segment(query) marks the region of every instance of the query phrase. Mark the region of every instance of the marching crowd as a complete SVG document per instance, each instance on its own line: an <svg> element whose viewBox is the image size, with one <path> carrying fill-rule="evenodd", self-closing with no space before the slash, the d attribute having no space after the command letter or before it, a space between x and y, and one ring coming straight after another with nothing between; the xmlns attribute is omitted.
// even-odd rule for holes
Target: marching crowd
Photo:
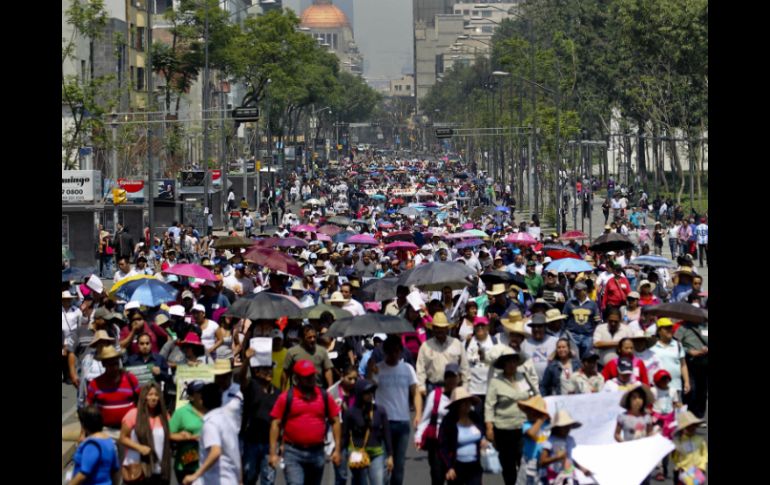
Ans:
<svg viewBox="0 0 770 485"><path fill-rule="evenodd" d="M680 217L674 261L638 263L636 259L658 255L658 225L652 235L646 231L646 216L618 209L602 237L615 246L588 245L584 234L542 234L539 220L516 222L512 204L495 206L497 195L484 178L447 159L419 161L362 159L325 170L323 178L297 172L282 189L266 192L267 213L286 197L304 203L296 215L284 203L272 233L246 231L250 246L224 248L215 237L178 224L160 237L135 244L123 236L111 290L92 274L62 283L62 378L77 389L81 434L71 483L166 483L225 484L273 484L280 470L289 485L319 484L329 461L338 484L410 484L404 469L409 446L426 453L432 484L480 484L485 471L501 472L504 483L564 483L592 473L571 457L576 444L569 432L583 425L563 410L550 414L544 396L617 392L622 406L614 436L619 443L659 434L673 441L675 449L647 478L701 485L707 470L707 446L702 434L708 394L708 298L694 262L707 255L707 224ZM117 295L115 287L143 278L153 278L172 288L171 298L151 305ZM410 332L338 332L335 323L380 321L388 315L406 321ZM182 381L175 377L181 368L211 367L212 379ZM278 295L302 314L270 313L263 309ZM654 310L664 304L685 305L695 317L668 315ZM246 318L239 310L261 294L259 317ZM129 369L145 365L151 375L143 386ZM192 277L176 269L194 265L212 276ZM255 339L269 340L267 362ZM409 284L416 271L425 272L427 280Z"/></svg>

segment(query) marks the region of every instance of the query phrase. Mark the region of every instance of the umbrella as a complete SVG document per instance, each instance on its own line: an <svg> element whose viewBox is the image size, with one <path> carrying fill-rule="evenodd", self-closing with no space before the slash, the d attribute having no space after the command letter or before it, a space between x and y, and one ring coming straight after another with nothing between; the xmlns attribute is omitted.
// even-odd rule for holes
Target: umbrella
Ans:
<svg viewBox="0 0 770 485"><path fill-rule="evenodd" d="M164 273L201 279L212 281L216 281L217 277L211 271L204 267L196 264L188 263L190 264L185 263L181 264L177 264L170 268L164 271Z"/></svg>
<svg viewBox="0 0 770 485"><path fill-rule="evenodd" d="M420 211L417 208L413 207L405 207L398 210L398 213L402 215L411 216L418 216Z"/></svg>
<svg viewBox="0 0 770 485"><path fill-rule="evenodd" d="M275 237L272 237L257 241L254 245L260 247L281 247L285 248L302 247L302 248L307 247L307 243L302 239L294 237L281 238Z"/></svg>
<svg viewBox="0 0 770 485"><path fill-rule="evenodd" d="M403 205L405 202L406 201L402 198L395 198L390 201L390 204L397 205Z"/></svg>
<svg viewBox="0 0 770 485"><path fill-rule="evenodd" d="M467 230L474 229L474 223L472 222L465 222L461 227L462 229Z"/></svg>
<svg viewBox="0 0 770 485"><path fill-rule="evenodd" d="M264 291L256 294L250 294L240 298L225 312L225 315L240 318L246 318L252 320L274 320L285 316L289 318L301 318L301 308L286 296Z"/></svg>
<svg viewBox="0 0 770 485"><path fill-rule="evenodd" d="M385 278L371 280L364 284L360 291L363 301L386 301L397 297L396 293L398 278L396 277L391 277Z"/></svg>
<svg viewBox="0 0 770 485"><path fill-rule="evenodd" d="M488 238L489 236L487 233L481 230L477 229L471 229L462 233L463 237L473 237Z"/></svg>
<svg viewBox="0 0 770 485"><path fill-rule="evenodd" d="M522 245L530 245L537 244L537 242L532 236L525 232L516 232L518 233L513 233L507 236L503 241L507 243L512 243Z"/></svg>
<svg viewBox="0 0 770 485"><path fill-rule="evenodd" d="M397 232L393 232L386 235L382 238L386 241L414 241L414 236L412 232L406 231L399 231Z"/></svg>
<svg viewBox="0 0 770 485"><path fill-rule="evenodd" d="M332 238L328 235L322 233L318 233L317 235L316 233L316 239L319 241L328 242L332 242Z"/></svg>
<svg viewBox="0 0 770 485"><path fill-rule="evenodd" d="M355 219L351 221L352 222L350 223L363 225L368 227L370 225L370 221L368 220L359 219Z"/></svg>
<svg viewBox="0 0 770 485"><path fill-rule="evenodd" d="M439 181L434 177L429 177L426 182L428 184L435 184Z"/></svg>
<svg viewBox="0 0 770 485"><path fill-rule="evenodd" d="M669 267L674 268L677 266L676 263L663 256L649 255L640 256L630 261L630 264L641 266L648 266L656 268L663 267Z"/></svg>
<svg viewBox="0 0 770 485"><path fill-rule="evenodd" d="M385 196L381 194L375 194L369 197L372 199L377 200L386 200L386 196Z"/></svg>
<svg viewBox="0 0 770 485"><path fill-rule="evenodd" d="M312 198L314 199L310 199L304 202L304 205L314 205L325 206L326 204L320 200L318 199Z"/></svg>
<svg viewBox="0 0 770 485"><path fill-rule="evenodd" d="M590 248L592 251L601 252L615 251L628 249L634 247L634 245L627 236L617 233L609 233L602 235L596 239Z"/></svg>
<svg viewBox="0 0 770 485"><path fill-rule="evenodd" d="M455 247L459 249L463 249L467 247L475 247L485 243L484 242L484 241L480 239L476 238L472 239L469 239L461 242L456 245Z"/></svg>
<svg viewBox="0 0 770 485"><path fill-rule="evenodd" d="M291 232L299 233L300 232L317 232L317 228L315 226L311 225L303 224L304 225L300 225L294 226L291 230Z"/></svg>
<svg viewBox="0 0 770 485"><path fill-rule="evenodd" d="M212 247L218 249L237 249L250 247L254 244L254 240L240 236L222 236L217 239L213 242Z"/></svg>
<svg viewBox="0 0 770 485"><path fill-rule="evenodd" d="M579 240L586 239L589 237L581 231L577 230L572 230L563 233L560 235L560 239L565 240Z"/></svg>
<svg viewBox="0 0 770 485"><path fill-rule="evenodd" d="M342 226L346 226L350 224L351 220L350 218L342 216L334 216L327 220L326 222L330 224L334 224Z"/></svg>
<svg viewBox="0 0 770 485"><path fill-rule="evenodd" d="M488 288L497 283L507 283L505 284L513 283L525 289L526 289L526 283L524 277L519 274L511 273L507 271L491 270L487 270L479 276Z"/></svg>
<svg viewBox="0 0 770 485"><path fill-rule="evenodd" d="M699 323L704 322L708 320L708 311L694 306L685 302L675 302L673 303L668 303L652 306L646 306L642 308L643 313L663 317L671 317L676 319Z"/></svg>
<svg viewBox="0 0 770 485"><path fill-rule="evenodd" d="M88 276L96 272L96 268L90 267L82 268L74 267L70 267L62 271L62 282L69 281L79 281Z"/></svg>
<svg viewBox="0 0 770 485"><path fill-rule="evenodd" d="M510 210L508 207L504 206L496 206L495 209L496 210L498 211L507 213L511 211Z"/></svg>
<svg viewBox="0 0 770 485"><path fill-rule="evenodd" d="M258 246L247 251L243 256L244 260L253 262L259 265L288 274L299 277L303 277L303 272L296 260L287 254L280 251L265 247Z"/></svg>
<svg viewBox="0 0 770 485"><path fill-rule="evenodd" d="M302 309L301 314L301 318L305 319L320 319L323 314L327 312L332 314L335 320L353 316L350 312L339 307L322 303L314 306Z"/></svg>
<svg viewBox="0 0 770 485"><path fill-rule="evenodd" d="M404 241L395 241L384 246L384 251L397 250L415 250L419 249L418 246L410 242Z"/></svg>
<svg viewBox="0 0 770 485"><path fill-rule="evenodd" d="M342 229L338 226L331 224L321 226L318 230L318 234L323 234L329 236L334 236L342 231Z"/></svg>
<svg viewBox="0 0 770 485"><path fill-rule="evenodd" d="M115 295L123 286L132 282L133 281L149 279L157 279L153 276L149 275L140 274L125 278L114 284L111 288L108 294L111 297L115 296Z"/></svg>
<svg viewBox="0 0 770 485"><path fill-rule="evenodd" d="M422 204L422 206L427 208L432 207L437 207L440 205L432 201L427 201Z"/></svg>
<svg viewBox="0 0 770 485"><path fill-rule="evenodd" d="M329 337L365 336L377 333L399 333L414 332L414 328L412 324L403 318L395 316L390 316L373 313L367 313L367 314L354 317L340 319L332 324L328 333Z"/></svg>
<svg viewBox="0 0 770 485"><path fill-rule="evenodd" d="M554 260L565 259L563 258L583 259L575 251L570 248L564 246L558 245L545 245L542 249L543 253Z"/></svg>
<svg viewBox="0 0 770 485"><path fill-rule="evenodd" d="M365 234L358 234L348 238L345 242L348 244L375 245L379 245L379 241L372 236Z"/></svg>
<svg viewBox="0 0 770 485"><path fill-rule="evenodd" d="M549 271L554 270L560 273L577 273L586 271L590 272L594 269L590 264L582 260L571 258L565 258L554 261L548 265L545 269Z"/></svg>
<svg viewBox="0 0 770 485"><path fill-rule="evenodd" d="M405 286L415 285L421 289L439 291L448 286L453 289L460 289L471 285L471 281L466 278L475 276L476 272L464 264L455 262L442 262L438 261L418 266L403 273L398 281L398 285Z"/></svg>
<svg viewBox="0 0 770 485"><path fill-rule="evenodd" d="M384 170L388 171L392 171L396 170L396 167L389 165L384 167Z"/></svg>
<svg viewBox="0 0 770 485"><path fill-rule="evenodd" d="M388 221L382 220L377 222L378 227L382 228L383 229L390 229L394 227L395 227L395 225Z"/></svg>
<svg viewBox="0 0 770 485"><path fill-rule="evenodd" d="M342 243L346 242L348 238L353 236L357 234L351 231L344 231L339 233L332 237L333 242L338 243Z"/></svg>
<svg viewBox="0 0 770 485"><path fill-rule="evenodd" d="M176 288L166 283L160 281L154 278L148 278L131 281L121 286L114 294L118 297L128 301L136 301L145 306L150 307L158 306L164 303L176 300L177 292Z"/></svg>

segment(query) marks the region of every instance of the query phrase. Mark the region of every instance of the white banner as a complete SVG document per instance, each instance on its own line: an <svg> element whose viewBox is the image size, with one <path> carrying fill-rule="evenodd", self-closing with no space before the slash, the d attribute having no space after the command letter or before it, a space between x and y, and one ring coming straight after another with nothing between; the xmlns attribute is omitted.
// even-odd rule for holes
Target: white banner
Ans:
<svg viewBox="0 0 770 485"><path fill-rule="evenodd" d="M100 171L88 170L62 170L62 202L89 202L94 201L96 197L100 197L102 186L102 179Z"/></svg>
<svg viewBox="0 0 770 485"><path fill-rule="evenodd" d="M624 392L618 392L604 392L585 394L550 396L545 398L549 412L552 417L560 410L566 410L576 420L582 423L581 427L570 432L578 445L598 445L615 443L614 434L617 418L624 410L619 404Z"/></svg>
<svg viewBox="0 0 770 485"><path fill-rule="evenodd" d="M674 443L658 434L651 437L625 442L600 445L577 445L572 453L572 458L583 467L591 471L593 479L600 485L637 485L643 481L660 461L674 449Z"/></svg>

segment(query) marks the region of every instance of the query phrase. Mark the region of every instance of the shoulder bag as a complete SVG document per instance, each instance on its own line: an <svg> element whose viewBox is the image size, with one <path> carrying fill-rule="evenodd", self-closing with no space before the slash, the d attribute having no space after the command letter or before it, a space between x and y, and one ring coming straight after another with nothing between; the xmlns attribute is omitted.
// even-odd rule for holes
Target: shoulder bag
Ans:
<svg viewBox="0 0 770 485"><path fill-rule="evenodd" d="M356 449L353 442L352 431L350 433L350 438L352 450L349 456L348 464L351 469L363 469L370 466L371 460L365 449L369 437L370 427L368 427L365 433L361 448ZM374 409L370 410L370 420L373 424L373 413Z"/></svg>
<svg viewBox="0 0 770 485"><path fill-rule="evenodd" d="M437 387L434 392L434 401L429 423L422 435L420 445L420 449L425 450L430 448L438 443L438 410L443 390L441 387Z"/></svg>

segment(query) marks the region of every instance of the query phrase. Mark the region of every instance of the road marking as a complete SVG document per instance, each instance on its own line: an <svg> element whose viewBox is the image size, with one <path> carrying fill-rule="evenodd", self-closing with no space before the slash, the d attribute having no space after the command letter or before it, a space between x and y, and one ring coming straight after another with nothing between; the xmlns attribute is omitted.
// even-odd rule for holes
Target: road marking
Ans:
<svg viewBox="0 0 770 485"><path fill-rule="evenodd" d="M76 404L70 408L62 414L62 423L63 423L73 414L74 414L77 408Z"/></svg>

